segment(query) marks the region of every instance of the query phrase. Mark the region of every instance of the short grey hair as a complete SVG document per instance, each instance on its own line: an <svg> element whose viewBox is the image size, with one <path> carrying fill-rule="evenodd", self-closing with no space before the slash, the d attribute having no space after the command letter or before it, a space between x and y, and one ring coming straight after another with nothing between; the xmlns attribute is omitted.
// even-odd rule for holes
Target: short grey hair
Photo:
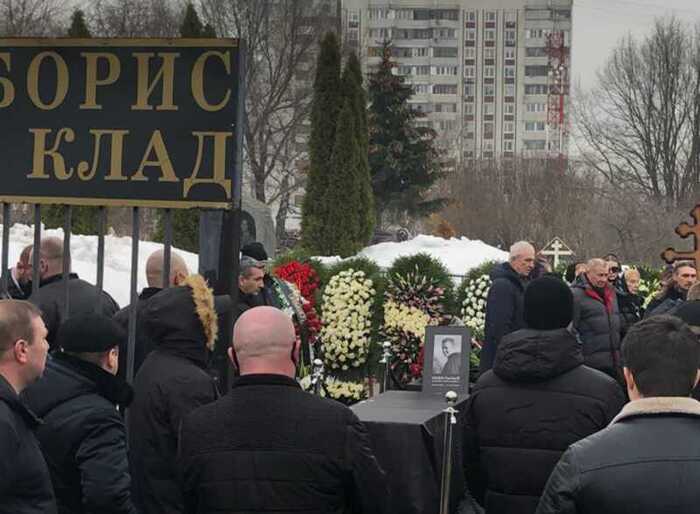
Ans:
<svg viewBox="0 0 700 514"><path fill-rule="evenodd" d="M511 246L509 252L509 260L512 261L526 252L531 250L534 254L534 249L533 245L526 241L518 241Z"/></svg>
<svg viewBox="0 0 700 514"><path fill-rule="evenodd" d="M263 268L263 264L259 261L248 256L244 256L240 258L239 269L239 277L246 278L250 277L251 273L251 269L256 268L258 269Z"/></svg>

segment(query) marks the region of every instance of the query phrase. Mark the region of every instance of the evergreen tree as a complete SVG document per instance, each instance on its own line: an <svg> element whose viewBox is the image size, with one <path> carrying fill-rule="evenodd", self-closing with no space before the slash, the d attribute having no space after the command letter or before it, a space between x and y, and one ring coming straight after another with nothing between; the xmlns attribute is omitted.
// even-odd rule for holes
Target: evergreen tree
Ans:
<svg viewBox="0 0 700 514"><path fill-rule="evenodd" d="M434 144L435 132L429 128L416 126L415 120L420 116L409 107L408 100L413 94L412 88L404 83L404 78L391 72L397 66L392 60L392 48L390 42L384 41L382 51L382 63L369 77L369 130L370 134L369 149L369 159L377 218L380 223L389 217L400 219L426 216L441 209L446 204L444 199L427 199L429 190L443 174L439 156Z"/></svg>
<svg viewBox="0 0 700 514"><path fill-rule="evenodd" d="M173 209L171 215L173 234L173 245L178 248L195 253L199 251L199 227L200 209ZM180 35L184 38L211 38L216 37L213 28L209 25L203 26L193 4L189 2L186 6L180 29ZM164 240L164 229L165 217L163 211L159 211L157 221L154 239L161 242Z"/></svg>
<svg viewBox="0 0 700 514"><path fill-rule="evenodd" d="M98 226L98 209L94 207L89 207L73 206L71 218L71 232L76 234L93 235L97 233ZM42 220L47 228L60 228L64 226L65 214L65 206L61 205L50 205L42 208ZM90 38L91 35L86 24L83 11L78 9L74 11L71 20L71 25L67 32L67 36L74 38Z"/></svg>
<svg viewBox="0 0 700 514"><path fill-rule="evenodd" d="M77 9L73 13L71 21L71 25L67 33L68 37L77 38L88 38L92 37L90 32L85 21L84 11Z"/></svg>
<svg viewBox="0 0 700 514"><path fill-rule="evenodd" d="M311 116L311 133L309 143L309 153L310 161L307 185L302 210L302 245L315 254L323 254L328 246L323 241L328 235L327 225L329 202L327 190L332 169L331 158L336 139L335 134L341 102L341 59L338 39L333 32L329 32L322 40L317 65Z"/></svg>
<svg viewBox="0 0 700 514"><path fill-rule="evenodd" d="M357 198L357 204L356 214L359 218L358 223L359 231L357 235L357 242L362 246L367 245L372 238L375 222L374 202L368 157L369 151L369 138L367 116L367 96L363 86L363 80L360 62L356 54L352 52L347 60L342 79L345 95L351 102L354 119L355 133L358 151L358 160L356 172L356 182L355 187Z"/></svg>
<svg viewBox="0 0 700 514"><path fill-rule="evenodd" d="M355 118L353 99L345 98L338 120L332 153L329 164L332 171L325 194L328 202L327 214L324 223L324 237L321 250L324 255L339 255L344 258L354 255L361 247L357 235L360 231L360 221L362 217L358 215L357 200L358 183L357 176L357 171L359 167L359 147L356 135Z"/></svg>

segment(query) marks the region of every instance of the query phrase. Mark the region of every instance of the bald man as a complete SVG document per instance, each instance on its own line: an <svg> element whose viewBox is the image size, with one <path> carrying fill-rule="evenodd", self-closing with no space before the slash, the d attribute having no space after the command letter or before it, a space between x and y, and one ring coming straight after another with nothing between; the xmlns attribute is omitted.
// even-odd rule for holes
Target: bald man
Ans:
<svg viewBox="0 0 700 514"><path fill-rule="evenodd" d="M32 245L28 245L23 249L15 266L9 270L8 277L7 292L10 298L17 300L26 300L31 294L31 282L32 268L30 260Z"/></svg>
<svg viewBox="0 0 700 514"><path fill-rule="evenodd" d="M150 352L155 348L155 344L149 337L143 325L143 321L139 316L146 302L152 297L163 289L164 250L157 250L148 257L146 264L146 275L148 287L142 290L135 305L137 319L136 346L134 357L134 376ZM177 252L171 252L171 260L168 286L173 287L183 285L189 273L185 260ZM118 376L126 379L128 349L125 341L119 352L119 363ZM114 320L122 326L124 330L128 331L129 314L134 307L130 305L116 313Z"/></svg>
<svg viewBox="0 0 700 514"><path fill-rule="evenodd" d="M574 297L574 317L572 323L582 341L585 364L604 372L616 379L621 379L620 357L621 321L617 296L608 279L609 264L603 259L595 258L587 262L586 272L579 276L572 286L572 290Z"/></svg>
<svg viewBox="0 0 700 514"><path fill-rule="evenodd" d="M378 514L386 512L387 492L385 476L372 452L365 427L350 409L336 402L318 397L302 391L295 379L299 350L291 320L283 312L272 307L264 306L250 309L240 316L234 328L234 348L229 349L229 357L241 374L226 397L196 410L185 419L181 429L179 462L182 473L186 512L201 514L224 512L294 512L298 514L351 512L357 514Z"/></svg>
<svg viewBox="0 0 700 514"><path fill-rule="evenodd" d="M93 285L81 279L74 273L69 273L68 281L69 299L69 311L65 313L65 296L63 280L64 255L63 250L63 239L56 237L46 237L41 240L39 251L39 274L40 282L38 291L30 296L29 301L38 307L42 313L42 317L49 332L47 339L52 351L56 349L55 340L58 329L65 319L71 316L80 314L97 313L111 318L119 310L119 306L111 296L104 291L100 291ZM33 262L33 254L36 249L32 249L29 262ZM70 261L67 267L70 271ZM64 257L70 259L69 255Z"/></svg>

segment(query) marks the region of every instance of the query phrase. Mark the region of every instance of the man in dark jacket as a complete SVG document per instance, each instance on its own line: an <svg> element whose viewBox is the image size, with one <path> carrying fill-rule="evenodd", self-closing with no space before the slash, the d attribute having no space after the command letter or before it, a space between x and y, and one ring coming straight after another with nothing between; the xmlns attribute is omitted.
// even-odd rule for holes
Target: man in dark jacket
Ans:
<svg viewBox="0 0 700 514"><path fill-rule="evenodd" d="M275 278L266 270L263 277L263 284L256 296L256 306L260 306L265 305L279 308L280 306L275 289ZM261 268L264 270L265 266L269 259L268 255L262 243L258 242L250 242L241 249L242 256L250 257L260 263Z"/></svg>
<svg viewBox="0 0 700 514"><path fill-rule="evenodd" d="M7 294L11 299L22 300L28 299L31 294L31 281L32 269L30 260L32 245L28 245L21 251L17 264L8 270L8 275Z"/></svg>
<svg viewBox="0 0 700 514"><path fill-rule="evenodd" d="M572 287L574 299L574 312L573 325L583 344L583 351L586 365L602 371L614 378L619 379L619 352L621 325L617 296L613 288L609 285L607 263L601 259L591 259L587 264L587 271L577 279Z"/></svg>
<svg viewBox="0 0 700 514"><path fill-rule="evenodd" d="M248 256L244 256L240 259L239 268L239 289L238 304L234 312L234 320L246 311L254 307L263 306L262 299L259 294L263 287L264 283L264 266L258 261Z"/></svg>
<svg viewBox="0 0 700 514"><path fill-rule="evenodd" d="M657 295L649 304L646 311L645 317L662 314L668 314L686 300L689 289L694 285L697 279L697 272L695 268L695 264L689 261L679 261L674 263L672 268L673 272L671 280L665 287L661 294Z"/></svg>
<svg viewBox="0 0 700 514"><path fill-rule="evenodd" d="M24 391L23 399L45 421L38 430L37 435L51 474L59 514L135 514L136 510L131 500L129 466L127 456L127 438L124 424L117 410L126 408L134 395L129 384L116 377L119 347L127 335L113 319L96 314L86 314L69 318L59 329L56 341L63 351L54 353L53 360L48 364L43 378Z"/></svg>
<svg viewBox="0 0 700 514"><path fill-rule="evenodd" d="M30 411L20 399L19 394L40 377L44 369L48 352L47 333L39 311L31 304L22 301L2 300L0 304L0 514L52 514L57 511L48 468L33 432L40 423L39 419Z"/></svg>
<svg viewBox="0 0 700 514"><path fill-rule="evenodd" d="M218 397L214 381L205 370L209 351L213 349L218 329L217 306L210 290L201 275L192 275L186 279L184 286L166 289L152 297L143 309L146 330L156 346L143 363L134 381L135 400L129 411L129 423L130 457L135 497L140 512L144 514L177 514L185 512L175 462L181 420L195 408L214 401Z"/></svg>
<svg viewBox="0 0 700 514"><path fill-rule="evenodd" d="M63 242L60 238L52 237L43 238L40 245L39 275L40 279L39 290L30 296L29 301L36 305L42 311L42 317L49 332L47 339L52 350L56 349L55 340L57 330L66 318L64 313L65 297L63 279L64 256L63 251ZM97 312L111 318L120 308L111 296L104 291L100 292L95 286L79 278L77 274L70 273L68 283L69 296L70 300L68 316L92 312Z"/></svg>
<svg viewBox="0 0 700 514"><path fill-rule="evenodd" d="M541 493L556 462L569 445L605 427L624 405L624 395L618 383L603 373L585 366L580 343L568 328L573 314L573 298L569 287L557 277L545 276L530 283L524 293L524 315L527 328L514 332L503 338L499 346L493 369L480 377L472 392L467 409L467 425L465 435L465 469L470 490L489 513L506 514L534 514Z"/></svg>
<svg viewBox="0 0 700 514"><path fill-rule="evenodd" d="M621 339L624 337L631 327L643 318L644 312L644 299L638 294L641 277L637 269L630 268L625 271L623 275L623 279L619 282L619 287L616 291L620 313L621 325Z"/></svg>
<svg viewBox="0 0 700 514"><path fill-rule="evenodd" d="M492 367L499 343L502 337L523 327L522 310L522 298L526 281L535 264L535 251L531 244L526 242L518 242L511 247L509 261L496 266L491 273L492 284L488 293L485 318L485 342L481 353L480 368L480 373L484 373Z"/></svg>
<svg viewBox="0 0 700 514"><path fill-rule="evenodd" d="M385 476L372 452L365 428L352 411L339 403L305 393L294 379L299 350L291 320L282 311L269 307L258 307L244 313L235 326L234 349L229 349L229 355L241 374L228 395L220 400L197 410L185 419L182 428L179 460L187 509L190 514L238 513L373 514L385 513L388 496Z"/></svg>
<svg viewBox="0 0 700 514"><path fill-rule="evenodd" d="M133 309L136 314L136 334L134 362L134 375L136 374L146 357L155 347L154 342L149 338L144 326L144 321L140 314L146 302L164 288L163 282L164 250L157 250L150 255L146 264L146 275L148 287L144 288L139 295L137 303L124 308L115 314L114 319L128 333L129 316ZM172 252L168 287L180 286L189 274L186 262L179 254ZM128 350L126 339L120 348L118 377L126 379Z"/></svg>
<svg viewBox="0 0 700 514"><path fill-rule="evenodd" d="M631 400L615 418L609 427L571 446L562 457L550 477L537 509L537 514L616 514L623 513L646 514L696 514L700 504L700 444L700 403L688 397L699 378L700 342L685 323L672 316L659 316L642 321L630 330L622 345L625 378L628 394Z"/></svg>

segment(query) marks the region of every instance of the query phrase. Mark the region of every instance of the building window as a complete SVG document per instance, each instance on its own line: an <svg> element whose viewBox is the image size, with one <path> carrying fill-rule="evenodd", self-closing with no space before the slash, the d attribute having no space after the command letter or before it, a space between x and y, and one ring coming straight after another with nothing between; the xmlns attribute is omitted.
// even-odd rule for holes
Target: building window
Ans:
<svg viewBox="0 0 700 514"><path fill-rule="evenodd" d="M474 104L470 102L468 102L464 104L464 111L465 115L473 115L474 113Z"/></svg>
<svg viewBox="0 0 700 514"><path fill-rule="evenodd" d="M471 22L475 22L476 20L476 13L473 11L468 11L466 14L466 21Z"/></svg>
<svg viewBox="0 0 700 514"><path fill-rule="evenodd" d="M466 47L464 51L465 59L475 59L476 55L476 49L473 47Z"/></svg>
<svg viewBox="0 0 700 514"><path fill-rule="evenodd" d="M543 47L527 47L526 50L526 56L529 57L546 57L546 49Z"/></svg>
<svg viewBox="0 0 700 514"><path fill-rule="evenodd" d="M514 115L515 111L515 105L512 103L506 103L504 106L504 113L507 115Z"/></svg>
<svg viewBox="0 0 700 514"><path fill-rule="evenodd" d="M543 84L529 84L525 86L525 94L530 95L547 95L547 85Z"/></svg>
<svg viewBox="0 0 700 514"><path fill-rule="evenodd" d="M505 86L505 90L504 92L506 97L514 97L515 95L515 85L511 84L506 84Z"/></svg>
<svg viewBox="0 0 700 514"><path fill-rule="evenodd" d="M427 84L416 84L412 85L413 89L416 94L430 94L431 92L431 85Z"/></svg>
<svg viewBox="0 0 700 514"><path fill-rule="evenodd" d="M525 77L540 77L547 76L549 69L548 65L530 65L525 67Z"/></svg>
<svg viewBox="0 0 700 514"><path fill-rule="evenodd" d="M525 31L525 35L527 39L542 39L548 35L549 31L542 29L530 29Z"/></svg>
<svg viewBox="0 0 700 514"><path fill-rule="evenodd" d="M474 96L475 92L475 85L473 84L468 83L464 85L464 95L468 97L470 97Z"/></svg>
<svg viewBox="0 0 700 514"><path fill-rule="evenodd" d="M370 8L368 12L368 16L370 20L377 19L386 19L388 14L387 9L381 8Z"/></svg>
<svg viewBox="0 0 700 514"><path fill-rule="evenodd" d="M431 67L427 65L422 65L420 66L415 66L414 69L414 74L418 76L426 76L430 75Z"/></svg>
<svg viewBox="0 0 700 514"><path fill-rule="evenodd" d="M467 78L474 78L475 76L475 67L473 66L466 66L464 70L465 76Z"/></svg>
<svg viewBox="0 0 700 514"><path fill-rule="evenodd" d="M504 125L504 132L507 133L513 133L514 131L514 122L505 122Z"/></svg>
<svg viewBox="0 0 700 514"><path fill-rule="evenodd" d="M484 59L489 60L494 60L496 55L496 50L493 48L485 48L484 51Z"/></svg>
<svg viewBox="0 0 700 514"><path fill-rule="evenodd" d="M495 96L495 89L494 85L490 84L485 84L484 87L484 96L487 97L491 97Z"/></svg>
<svg viewBox="0 0 700 514"><path fill-rule="evenodd" d="M546 142L543 140L524 140L523 142L526 150L544 150L545 148Z"/></svg>
<svg viewBox="0 0 700 514"><path fill-rule="evenodd" d="M493 149L494 145L492 140L488 140L484 141L484 150L487 151L493 151Z"/></svg>
<svg viewBox="0 0 700 514"><path fill-rule="evenodd" d="M437 84L433 86L433 94L439 95L440 94L449 95L453 95L457 94L457 85L447 84Z"/></svg>
<svg viewBox="0 0 700 514"><path fill-rule="evenodd" d="M455 47L433 47L433 57L440 58L456 58L458 55L458 49Z"/></svg>
<svg viewBox="0 0 700 514"><path fill-rule="evenodd" d="M495 112L495 105L492 103L488 103L484 104L484 114L487 115L493 115Z"/></svg>
<svg viewBox="0 0 700 514"><path fill-rule="evenodd" d="M487 78L494 78L495 76L495 67L493 66L486 66L484 69L484 76Z"/></svg>
<svg viewBox="0 0 700 514"><path fill-rule="evenodd" d="M516 58L516 50L513 48L505 48L504 53L504 58L508 60L512 60Z"/></svg>
<svg viewBox="0 0 700 514"><path fill-rule="evenodd" d="M474 29L467 29L466 34L466 40L469 41L475 41L476 39L476 30Z"/></svg>
<svg viewBox="0 0 700 514"><path fill-rule="evenodd" d="M526 111L530 113L541 113L546 111L546 104L544 103L527 103L526 106Z"/></svg>
<svg viewBox="0 0 700 514"><path fill-rule="evenodd" d="M428 57L430 53L430 48L426 47L421 47L417 48L413 48L411 54L415 57Z"/></svg>
<svg viewBox="0 0 700 514"><path fill-rule="evenodd" d="M487 11L486 14L486 21L491 22L495 22L496 20L496 13L493 11Z"/></svg>
<svg viewBox="0 0 700 514"><path fill-rule="evenodd" d="M488 30L485 30L485 34L484 39L487 41L494 41L495 39L495 30L490 29L486 29Z"/></svg>
<svg viewBox="0 0 700 514"><path fill-rule="evenodd" d="M511 140L508 140L504 141L504 151L508 152L512 152L514 148L514 142Z"/></svg>
<svg viewBox="0 0 700 514"><path fill-rule="evenodd" d="M504 76L507 78L514 78L515 76L515 67L513 66L506 66L504 70Z"/></svg>
<svg viewBox="0 0 700 514"><path fill-rule="evenodd" d="M401 75L410 75L412 72L412 68L413 67L409 66L400 65L399 67L398 65L398 74Z"/></svg>
<svg viewBox="0 0 700 514"><path fill-rule="evenodd" d="M457 66L432 66L432 75L447 75L452 76L457 75L458 70Z"/></svg>
<svg viewBox="0 0 700 514"><path fill-rule="evenodd" d="M437 29L436 32L435 37L442 39L446 39L450 40L455 39L456 31L455 29L447 28L440 28L442 29Z"/></svg>
<svg viewBox="0 0 700 514"><path fill-rule="evenodd" d="M451 113L456 113L457 111L457 104L453 103L436 103L434 106L434 112Z"/></svg>
<svg viewBox="0 0 700 514"><path fill-rule="evenodd" d="M545 131L545 122L543 121L526 121L525 124L525 130L529 132L541 132Z"/></svg>
<svg viewBox="0 0 700 514"><path fill-rule="evenodd" d="M399 9L395 10L395 18L398 19L410 20L413 19L413 10L409 9Z"/></svg>

